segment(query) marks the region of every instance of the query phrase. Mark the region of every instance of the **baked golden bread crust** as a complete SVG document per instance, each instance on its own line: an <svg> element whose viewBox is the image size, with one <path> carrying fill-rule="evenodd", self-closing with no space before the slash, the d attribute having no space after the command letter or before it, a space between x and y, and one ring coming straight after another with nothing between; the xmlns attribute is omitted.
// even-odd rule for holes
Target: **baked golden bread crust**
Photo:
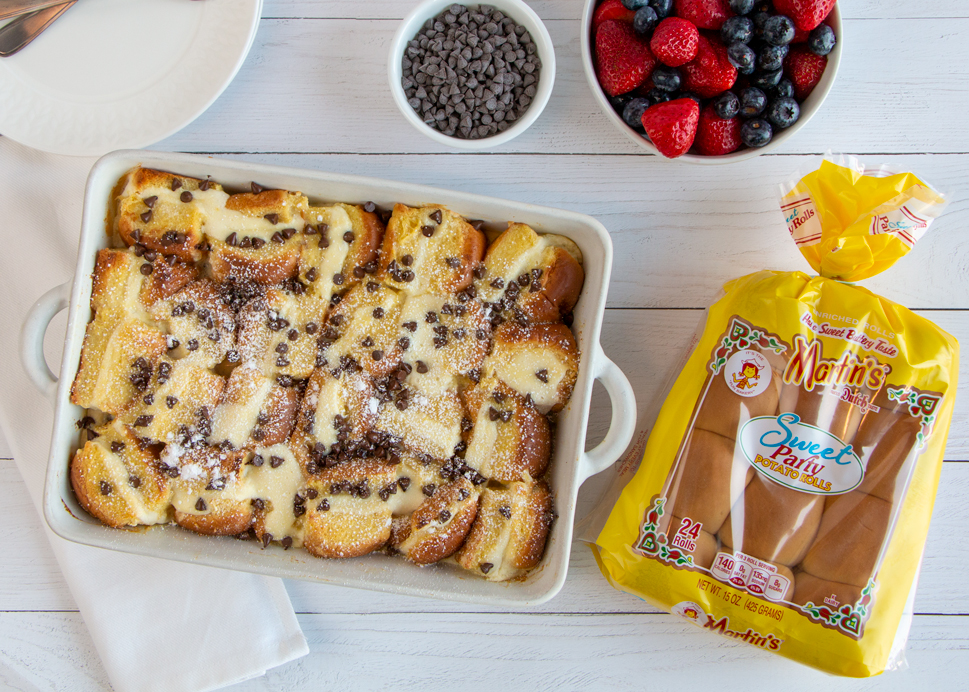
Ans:
<svg viewBox="0 0 969 692"><path fill-rule="evenodd" d="M514 224L495 241L490 263L495 272L508 270L519 247L527 256L527 289L497 306L478 295L488 277L485 234L460 216L440 206L410 207L400 204L386 217L372 203L312 205L302 193L252 187L251 193L226 190L213 181L136 168L115 187L109 228L127 248L100 251L93 276L92 311L72 399L91 410L81 422L83 444L71 461L71 477L80 504L111 527L173 522L197 533L254 537L265 547L302 548L322 558L353 557L384 549L420 565L454 561L493 581L519 577L540 561L552 519L552 495L546 481L553 432L546 413L564 406L577 379L579 355L571 331L558 321L570 314L582 282L581 254L569 240Z"/></svg>

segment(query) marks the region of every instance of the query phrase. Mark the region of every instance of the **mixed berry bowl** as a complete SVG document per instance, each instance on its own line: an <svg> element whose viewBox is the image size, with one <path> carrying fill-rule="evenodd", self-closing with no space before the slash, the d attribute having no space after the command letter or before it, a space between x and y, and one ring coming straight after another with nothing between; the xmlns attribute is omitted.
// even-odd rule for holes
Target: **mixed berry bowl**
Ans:
<svg viewBox="0 0 969 692"><path fill-rule="evenodd" d="M700 164L716 164L744 160L779 148L818 111L834 84L842 53L842 25L838 6L827 0L587 0L582 20L581 44L583 64L592 92L611 123L648 152Z"/></svg>

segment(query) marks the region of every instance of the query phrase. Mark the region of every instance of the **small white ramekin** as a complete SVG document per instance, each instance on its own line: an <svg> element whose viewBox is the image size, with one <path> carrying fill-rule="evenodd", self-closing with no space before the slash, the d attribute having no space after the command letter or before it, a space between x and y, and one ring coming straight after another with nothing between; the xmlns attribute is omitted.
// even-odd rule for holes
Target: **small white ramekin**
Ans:
<svg viewBox="0 0 969 692"><path fill-rule="evenodd" d="M525 113L509 128L490 137L479 139L464 139L443 134L427 125L408 103L402 84L402 59L408 42L417 35L425 21L441 14L455 0L422 0L402 22L392 41L388 58L388 70L391 92L396 104L406 120L418 130L435 141L456 148L468 150L482 150L503 144L518 136L534 123L543 111L552 92L556 68L555 56L551 39L546 28L536 13L521 0L495 0L479 3L459 3L474 7L483 4L496 8L527 29L537 47L542 64L537 84L537 91Z"/></svg>
<svg viewBox="0 0 969 692"><path fill-rule="evenodd" d="M807 123L820 108L833 86L841 61L843 37L843 28L839 8L836 3L826 22L833 28L838 41L828 57L828 62L819 83L800 106L801 110L799 119L795 124L776 133L767 145L757 148L744 148L726 155L714 156L687 153L673 160L699 164L713 165L746 160L776 150L782 146L800 129ZM581 26L581 52L584 71L595 99L611 123L628 137L650 153L659 155L658 151L642 133L630 127L612 107L608 97L598 83L593 60L594 40L591 30L594 11L601 0L586 0Z"/></svg>

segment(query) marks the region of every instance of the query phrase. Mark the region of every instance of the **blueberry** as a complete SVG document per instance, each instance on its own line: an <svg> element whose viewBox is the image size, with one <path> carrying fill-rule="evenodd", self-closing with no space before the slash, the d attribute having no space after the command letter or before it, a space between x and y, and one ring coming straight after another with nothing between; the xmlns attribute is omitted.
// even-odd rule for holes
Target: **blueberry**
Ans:
<svg viewBox="0 0 969 692"><path fill-rule="evenodd" d="M621 0L623 6L631 10L637 10L647 5L649 0Z"/></svg>
<svg viewBox="0 0 969 692"><path fill-rule="evenodd" d="M673 0L649 0L648 4L656 11L658 17L661 19L668 17L672 12Z"/></svg>
<svg viewBox="0 0 969 692"><path fill-rule="evenodd" d="M766 116L769 121L778 128L781 129L791 126L798 120L800 114L800 110L796 101L792 98L778 98L771 102L766 112Z"/></svg>
<svg viewBox="0 0 969 692"><path fill-rule="evenodd" d="M755 67L756 55L752 48L742 43L733 43L728 46L727 54L729 62L742 74L751 74Z"/></svg>
<svg viewBox="0 0 969 692"><path fill-rule="evenodd" d="M782 68L772 71L759 72L751 76L750 81L751 85L759 88L765 91L772 89L777 86L783 73Z"/></svg>
<svg viewBox="0 0 969 692"><path fill-rule="evenodd" d="M742 90L739 97L740 113L744 118L751 118L760 115L764 110L767 104L767 99L766 95L761 89L754 87L749 87Z"/></svg>
<svg viewBox="0 0 969 692"><path fill-rule="evenodd" d="M730 17L723 24L720 31L723 42L729 45L737 42L745 44L749 42L753 37L754 28L752 20L746 17Z"/></svg>
<svg viewBox="0 0 969 692"><path fill-rule="evenodd" d="M787 45L779 46L767 45L758 53L756 64L757 70L764 72L770 72L781 69L783 65L783 61L787 54L789 49Z"/></svg>
<svg viewBox="0 0 969 692"><path fill-rule="evenodd" d="M671 92L656 88L654 88L648 93L647 97L651 105L654 105L672 100L673 96Z"/></svg>
<svg viewBox="0 0 969 692"><path fill-rule="evenodd" d="M715 112L720 118L727 119L734 117L740 112L740 100L734 92L727 91L717 97L713 104Z"/></svg>
<svg viewBox="0 0 969 692"><path fill-rule="evenodd" d="M751 15L751 18L754 24L755 36L762 37L765 26L771 16L768 12L758 11Z"/></svg>
<svg viewBox="0 0 969 692"><path fill-rule="evenodd" d="M795 33L795 26L793 22L789 17L782 15L776 15L769 18L765 23L763 31L763 38L769 43L776 46L788 45L794 37Z"/></svg>
<svg viewBox="0 0 969 692"><path fill-rule="evenodd" d="M632 98L626 105L622 113L622 117L626 124L635 129L642 130L643 128L641 119L644 111L651 105L648 99L644 98Z"/></svg>
<svg viewBox="0 0 969 692"><path fill-rule="evenodd" d="M651 7L645 6L637 10L634 16L633 23L633 28L638 34L646 36L650 35L660 21L656 11Z"/></svg>
<svg viewBox="0 0 969 692"><path fill-rule="evenodd" d="M829 54L836 44L836 37L832 28L825 24L821 24L809 33L808 48L814 53L821 56Z"/></svg>
<svg viewBox="0 0 969 692"><path fill-rule="evenodd" d="M744 122L741 128L741 139L746 146L754 148L764 146L769 143L772 137L772 130L771 126L767 121L758 118Z"/></svg>
<svg viewBox="0 0 969 692"><path fill-rule="evenodd" d="M653 71L651 76L655 87L662 90L670 92L678 90L681 84L681 76L678 69L662 65L658 65Z"/></svg>
<svg viewBox="0 0 969 692"><path fill-rule="evenodd" d="M630 92L609 98L610 103L615 111L621 115L622 114L627 103L634 98Z"/></svg>
<svg viewBox="0 0 969 692"><path fill-rule="evenodd" d="M729 0L729 6L732 11L738 15L748 15L753 9L755 4L755 0Z"/></svg>
<svg viewBox="0 0 969 692"><path fill-rule="evenodd" d="M774 89L773 92L774 96L780 98L793 98L794 94L794 88L791 80L787 78L783 78Z"/></svg>

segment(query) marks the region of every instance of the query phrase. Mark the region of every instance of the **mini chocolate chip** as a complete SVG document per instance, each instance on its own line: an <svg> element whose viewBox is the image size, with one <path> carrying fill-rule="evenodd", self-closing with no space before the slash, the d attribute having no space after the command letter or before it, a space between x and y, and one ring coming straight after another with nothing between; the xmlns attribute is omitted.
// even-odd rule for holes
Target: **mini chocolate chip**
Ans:
<svg viewBox="0 0 969 692"><path fill-rule="evenodd" d="M264 549L271 543L273 539L273 535L269 533L265 533L262 537L262 543Z"/></svg>
<svg viewBox="0 0 969 692"><path fill-rule="evenodd" d="M255 182L251 182L251 190L253 194L259 194L265 190L265 188Z"/></svg>
<svg viewBox="0 0 969 692"><path fill-rule="evenodd" d="M416 371L421 374L426 374L428 371L428 366L422 361L417 361L416 366Z"/></svg>
<svg viewBox="0 0 969 692"><path fill-rule="evenodd" d="M268 221L273 225L277 225L279 221L279 217L278 213L270 213L263 216Z"/></svg>
<svg viewBox="0 0 969 692"><path fill-rule="evenodd" d="M259 249L263 247L266 243L263 239L255 237L251 239L251 246L255 249Z"/></svg>
<svg viewBox="0 0 969 692"><path fill-rule="evenodd" d="M152 212L153 211L149 210L140 215L141 220L145 223L149 223L152 217Z"/></svg>
<svg viewBox="0 0 969 692"><path fill-rule="evenodd" d="M148 276L152 274L153 270L153 265L149 263L141 264L140 271L143 275Z"/></svg>
<svg viewBox="0 0 969 692"><path fill-rule="evenodd" d="M430 324L438 322L438 316L434 311L430 311L426 313L425 321Z"/></svg>
<svg viewBox="0 0 969 692"><path fill-rule="evenodd" d="M291 548L293 544L293 539L288 536L282 539L281 543L285 550L287 550ZM305 507L303 511L305 513Z"/></svg>
<svg viewBox="0 0 969 692"><path fill-rule="evenodd" d="M513 411L509 410L505 410L507 411L502 411L500 417L503 422L509 422L513 416Z"/></svg>
<svg viewBox="0 0 969 692"><path fill-rule="evenodd" d="M315 322L308 322L304 328L307 334L312 335L318 331L319 327Z"/></svg>
<svg viewBox="0 0 969 692"><path fill-rule="evenodd" d="M199 184L199 189L203 191L207 191L210 186L211 182L208 178L204 180L202 180Z"/></svg>
<svg viewBox="0 0 969 692"><path fill-rule="evenodd" d="M380 361L383 357L384 355L382 350L377 349L373 351L371 355L374 361Z"/></svg>
<svg viewBox="0 0 969 692"><path fill-rule="evenodd" d="M134 488L139 488L141 484L141 480L138 476L134 475L129 475L128 481L130 486Z"/></svg>
<svg viewBox="0 0 969 692"><path fill-rule="evenodd" d="M427 225L421 227L421 231L424 236L429 238L433 236L434 232L434 227Z"/></svg>
<svg viewBox="0 0 969 692"><path fill-rule="evenodd" d="M199 343L197 339L192 339L187 342L187 347L189 351L196 351L199 347Z"/></svg>
<svg viewBox="0 0 969 692"><path fill-rule="evenodd" d="M248 463L251 465L258 467L262 466L264 462L264 458L259 454L253 456L251 460Z"/></svg>
<svg viewBox="0 0 969 692"><path fill-rule="evenodd" d="M342 273L336 273L333 277L333 283L336 285L343 285L345 278Z"/></svg>
<svg viewBox="0 0 969 692"><path fill-rule="evenodd" d="M376 210L376 206L374 202L370 201L364 203L363 208L365 212L372 213Z"/></svg>
<svg viewBox="0 0 969 692"><path fill-rule="evenodd" d="M110 448L113 453L118 454L122 452L125 447L125 443L118 441L114 441L110 443Z"/></svg>
<svg viewBox="0 0 969 692"><path fill-rule="evenodd" d="M353 242L355 237L353 232L352 231L348 231L343 234L343 237L344 241L348 243L348 244Z"/></svg>
<svg viewBox="0 0 969 692"><path fill-rule="evenodd" d="M330 510L330 505L327 499L323 498L316 508L317 510L322 512Z"/></svg>
<svg viewBox="0 0 969 692"><path fill-rule="evenodd" d="M372 312L373 318L380 319L384 317L385 313L384 309L380 307L376 307Z"/></svg>
<svg viewBox="0 0 969 692"><path fill-rule="evenodd" d="M475 266L473 271L474 277L479 280L484 278L487 273L487 267L483 264L479 264Z"/></svg>
<svg viewBox="0 0 969 692"><path fill-rule="evenodd" d="M417 331L417 323L413 321L402 324L402 326L406 329L412 333Z"/></svg>
<svg viewBox="0 0 969 692"><path fill-rule="evenodd" d="M192 193L188 190L184 190L180 195L180 200L184 203L188 203L192 201L193 197Z"/></svg>
<svg viewBox="0 0 969 692"><path fill-rule="evenodd" d="M401 275L405 283L406 282L408 283L413 281L415 277L414 271L408 270Z"/></svg>
<svg viewBox="0 0 969 692"><path fill-rule="evenodd" d="M548 375L548 370L543 368L535 373L536 377L543 383L548 383L549 380Z"/></svg>
<svg viewBox="0 0 969 692"><path fill-rule="evenodd" d="M252 437L255 441L260 442L265 439L265 431L260 428L255 428L252 433Z"/></svg>
<svg viewBox="0 0 969 692"><path fill-rule="evenodd" d="M203 512L207 510L207 505L203 498L199 497L195 505L195 509L200 512Z"/></svg>
<svg viewBox="0 0 969 692"><path fill-rule="evenodd" d="M279 244L285 242L283 235L278 231L273 233L270 240L274 243Z"/></svg>
<svg viewBox="0 0 969 692"><path fill-rule="evenodd" d="M146 427L152 423L153 419L153 415L141 415L136 418L134 422L134 427Z"/></svg>
<svg viewBox="0 0 969 692"><path fill-rule="evenodd" d="M168 395L166 398L166 405L168 409L174 408L177 404L179 400L174 395Z"/></svg>
<svg viewBox="0 0 969 692"><path fill-rule="evenodd" d="M154 395L149 393L143 397L143 402L146 406L150 406L153 404L154 400Z"/></svg>
<svg viewBox="0 0 969 692"><path fill-rule="evenodd" d="M397 341L398 347L402 350L407 350L410 345L410 339L406 337L402 337Z"/></svg>
<svg viewBox="0 0 969 692"><path fill-rule="evenodd" d="M403 477L397 480L399 486L402 491L407 491L412 480L408 477Z"/></svg>
<svg viewBox="0 0 969 692"><path fill-rule="evenodd" d="M373 346L374 345L374 341L372 337L368 335L368 336L363 339L361 343L365 348L369 348Z"/></svg>
<svg viewBox="0 0 969 692"><path fill-rule="evenodd" d="M280 342L274 349L278 354L284 354L288 352L289 346L284 342Z"/></svg>
<svg viewBox="0 0 969 692"><path fill-rule="evenodd" d="M489 285L494 288L498 289L502 289L504 286L504 282L502 278L497 277L491 281Z"/></svg>
<svg viewBox="0 0 969 692"><path fill-rule="evenodd" d="M102 495L106 496L112 493L113 487L108 481L102 480L99 485L100 491Z"/></svg>
<svg viewBox="0 0 969 692"><path fill-rule="evenodd" d="M451 517L451 512L445 509L440 512L438 516L439 523L444 523L448 521Z"/></svg>
<svg viewBox="0 0 969 692"><path fill-rule="evenodd" d="M271 468L277 468L283 464L285 460L281 457L277 456L270 456L270 464Z"/></svg>
<svg viewBox="0 0 969 692"><path fill-rule="evenodd" d="M182 186L182 181L178 178L173 178L172 182L171 183L171 190L174 191L178 189Z"/></svg>
<svg viewBox="0 0 969 692"><path fill-rule="evenodd" d="M432 220L439 225L442 221L442 213L440 209L437 209L429 215Z"/></svg>
<svg viewBox="0 0 969 692"><path fill-rule="evenodd" d="M413 257L409 254L405 254L401 259L401 263L405 266L411 266L413 263Z"/></svg>
<svg viewBox="0 0 969 692"><path fill-rule="evenodd" d="M265 509L265 501L259 498L253 498L250 503L253 508L258 511L261 511Z"/></svg>
<svg viewBox="0 0 969 692"><path fill-rule="evenodd" d="M507 519L510 519L512 515L511 508L507 505L502 505L499 509L499 514Z"/></svg>
<svg viewBox="0 0 969 692"><path fill-rule="evenodd" d="M489 411L488 413L490 421L497 421L501 416L499 411L493 407L489 407Z"/></svg>
<svg viewBox="0 0 969 692"><path fill-rule="evenodd" d="M491 569L495 566L491 563L486 562L479 565L480 570L485 574L489 573Z"/></svg>
<svg viewBox="0 0 969 692"><path fill-rule="evenodd" d="M291 227L281 230L285 238L288 239L292 238L296 233L296 229Z"/></svg>

